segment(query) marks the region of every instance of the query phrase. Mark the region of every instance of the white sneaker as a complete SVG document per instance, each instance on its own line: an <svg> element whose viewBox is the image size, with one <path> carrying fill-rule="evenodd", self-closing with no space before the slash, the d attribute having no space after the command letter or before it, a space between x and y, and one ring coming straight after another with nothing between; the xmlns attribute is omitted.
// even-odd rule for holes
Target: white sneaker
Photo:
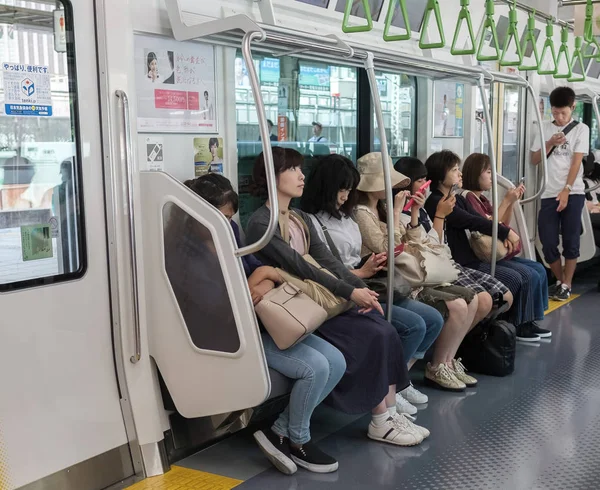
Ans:
<svg viewBox="0 0 600 490"><path fill-rule="evenodd" d="M424 394L419 391L410 383L409 387L399 393L403 396L402 397L412 404L424 404L428 403L428 396Z"/></svg>
<svg viewBox="0 0 600 490"><path fill-rule="evenodd" d="M409 401L404 398L401 393L396 393L396 402L397 412L403 414L415 415L418 411L416 407L412 405Z"/></svg>
<svg viewBox="0 0 600 490"><path fill-rule="evenodd" d="M405 414L395 414L393 417L395 418L402 417L406 419L410 427L415 431L419 433L424 440L430 436L430 431L426 428L418 425L413 422L417 419L409 415Z"/></svg>
<svg viewBox="0 0 600 490"><path fill-rule="evenodd" d="M409 425L407 419L402 416L390 416L382 426L376 426L373 421L369 424L368 433L368 437L374 440L402 446L414 446L420 444L423 440L423 436Z"/></svg>

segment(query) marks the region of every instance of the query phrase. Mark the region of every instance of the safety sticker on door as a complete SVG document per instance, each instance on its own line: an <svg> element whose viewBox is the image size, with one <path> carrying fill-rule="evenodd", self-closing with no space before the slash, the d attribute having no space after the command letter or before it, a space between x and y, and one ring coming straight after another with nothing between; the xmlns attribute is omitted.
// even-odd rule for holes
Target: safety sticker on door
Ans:
<svg viewBox="0 0 600 490"><path fill-rule="evenodd" d="M16 116L52 116L52 98L50 80L50 70L45 66L29 65L5 62L3 65L3 85L5 97L5 114Z"/></svg>
<svg viewBox="0 0 600 490"><path fill-rule="evenodd" d="M51 229L50 224L35 224L37 225L21 226L21 235L22 253L23 261L28 261L39 260L53 257L53 251Z"/></svg>

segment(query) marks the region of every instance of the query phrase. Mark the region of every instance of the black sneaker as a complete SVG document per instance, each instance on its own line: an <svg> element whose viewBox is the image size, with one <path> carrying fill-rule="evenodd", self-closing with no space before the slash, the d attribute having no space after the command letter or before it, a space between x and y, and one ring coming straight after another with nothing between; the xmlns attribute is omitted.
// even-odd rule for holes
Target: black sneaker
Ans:
<svg viewBox="0 0 600 490"><path fill-rule="evenodd" d="M322 452L313 442L304 443L301 448L290 447L291 455L292 460L299 466L315 473L330 473L336 471L338 468L338 462L332 457Z"/></svg>
<svg viewBox="0 0 600 490"><path fill-rule="evenodd" d="M539 342L541 339L539 335L533 333L531 323L527 323L516 327L516 339L520 341L527 342Z"/></svg>
<svg viewBox="0 0 600 490"><path fill-rule="evenodd" d="M532 322L531 325L531 332L541 338L549 338L552 336L552 332L549 330L540 327L536 322Z"/></svg>
<svg viewBox="0 0 600 490"><path fill-rule="evenodd" d="M571 289L565 285L563 283L558 290L556 292L553 297L554 300L562 302L566 301L570 298L571 294Z"/></svg>
<svg viewBox="0 0 600 490"><path fill-rule="evenodd" d="M553 285L549 286L548 291L548 297L552 299L557 292L558 292L561 287L561 283L559 282L557 282Z"/></svg>
<svg viewBox="0 0 600 490"><path fill-rule="evenodd" d="M289 439L278 435L271 428L264 431L260 430L254 433L254 438L265 455L276 468L284 474L291 475L297 471L297 467L290 457L290 450Z"/></svg>

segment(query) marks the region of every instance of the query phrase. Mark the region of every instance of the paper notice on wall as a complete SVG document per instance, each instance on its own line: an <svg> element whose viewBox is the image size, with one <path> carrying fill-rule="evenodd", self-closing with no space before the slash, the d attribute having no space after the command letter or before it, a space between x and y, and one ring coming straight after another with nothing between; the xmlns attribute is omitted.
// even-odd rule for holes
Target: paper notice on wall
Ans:
<svg viewBox="0 0 600 490"><path fill-rule="evenodd" d="M21 226L21 235L22 255L23 261L28 261L39 260L53 257L53 252L51 230L51 224L36 224L38 225Z"/></svg>
<svg viewBox="0 0 600 490"><path fill-rule="evenodd" d="M147 137L145 140L145 144L147 164L147 170L152 171L164 171L164 141L162 137Z"/></svg>
<svg viewBox="0 0 600 490"><path fill-rule="evenodd" d="M36 65L29 65L5 62L3 65L3 83L5 103L5 114L16 116L52 116L52 98L50 82L50 73L48 67Z"/></svg>

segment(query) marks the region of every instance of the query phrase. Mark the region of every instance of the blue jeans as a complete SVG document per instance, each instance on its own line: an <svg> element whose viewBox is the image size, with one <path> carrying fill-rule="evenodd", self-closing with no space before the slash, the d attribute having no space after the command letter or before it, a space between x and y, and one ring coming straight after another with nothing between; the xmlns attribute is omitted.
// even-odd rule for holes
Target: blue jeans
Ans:
<svg viewBox="0 0 600 490"><path fill-rule="evenodd" d="M549 305L547 272L543 264L536 261L529 260L518 257L515 257L510 260L528 267L535 271L539 281L534 283L535 296L534 305L534 309L536 320L540 320L544 318L545 311L547 310Z"/></svg>
<svg viewBox="0 0 600 490"><path fill-rule="evenodd" d="M438 337L442 329L444 322L442 315L434 308L409 298L404 299L395 303L392 310L392 318L391 322L398 332L402 342L404 357L408 362L411 359L422 359L427 351ZM382 305L385 311L387 305Z"/></svg>
<svg viewBox="0 0 600 490"><path fill-rule="evenodd" d="M268 366L295 381L291 392L289 404L275 422L272 428L274 432L281 436L288 437L294 444L304 444L310 441L310 420L314 410L331 392L345 373L346 367L345 359L340 351L328 342L314 335L310 335L301 343L283 351L278 348L272 339L267 333L262 333L263 345Z"/></svg>

